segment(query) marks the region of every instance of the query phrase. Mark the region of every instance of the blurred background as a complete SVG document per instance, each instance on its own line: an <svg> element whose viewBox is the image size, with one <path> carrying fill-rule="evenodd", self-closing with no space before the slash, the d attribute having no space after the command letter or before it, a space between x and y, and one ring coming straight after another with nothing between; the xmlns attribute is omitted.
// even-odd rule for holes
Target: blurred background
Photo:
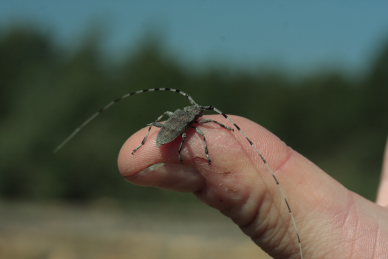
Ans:
<svg viewBox="0 0 388 259"><path fill-rule="evenodd" d="M388 129L388 4L384 1L325 1L317 4L306 1L248 1L243 3L220 1L81 1L5 1L0 3L0 258L268 258L219 213L201 204L192 195L130 185L117 173L116 158L122 143L133 133L154 119L163 111L176 109L187 104L186 99L170 93L139 95L117 105L95 121L57 154L53 155L52 150L79 124L102 106L124 93L139 89L158 87L176 87L188 92L201 104L214 105L227 113L248 117L267 128L349 188L369 199L374 201Z"/></svg>

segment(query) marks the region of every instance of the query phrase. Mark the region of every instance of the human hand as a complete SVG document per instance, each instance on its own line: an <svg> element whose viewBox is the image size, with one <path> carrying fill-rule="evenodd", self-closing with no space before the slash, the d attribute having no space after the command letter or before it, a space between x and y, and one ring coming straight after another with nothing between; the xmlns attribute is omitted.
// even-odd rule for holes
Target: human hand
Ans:
<svg viewBox="0 0 388 259"><path fill-rule="evenodd" d="M140 143L146 133L146 129L141 130L129 138L121 149L118 160L119 170L124 177L134 184L159 187L184 192L193 192L204 202L217 209L230 218L258 245L275 258L300 258L297 240L286 208L273 179L255 151L238 132L231 132L211 123L202 125L207 138L212 164L209 165L204 155L204 143L195 131L190 131L182 151L183 163L179 162L177 153L179 140L157 148L155 141L159 129L152 131L145 145L132 156L131 151ZM310 161L290 148L270 132L253 122L233 115L234 120L248 135L257 146L275 171L287 196L295 217L302 243L304 258L388 258L388 167L386 163L376 204L352 192L333 179ZM222 121L221 116L213 115L205 117Z"/></svg>

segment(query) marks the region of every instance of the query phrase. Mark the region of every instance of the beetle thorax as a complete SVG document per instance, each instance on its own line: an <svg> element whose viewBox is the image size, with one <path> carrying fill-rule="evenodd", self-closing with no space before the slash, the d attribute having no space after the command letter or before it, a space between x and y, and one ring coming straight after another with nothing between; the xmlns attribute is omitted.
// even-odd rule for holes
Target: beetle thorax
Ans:
<svg viewBox="0 0 388 259"><path fill-rule="evenodd" d="M184 107L184 111L196 117L198 117L202 115L203 109L202 110L201 106L197 105L190 105L192 106L188 106Z"/></svg>

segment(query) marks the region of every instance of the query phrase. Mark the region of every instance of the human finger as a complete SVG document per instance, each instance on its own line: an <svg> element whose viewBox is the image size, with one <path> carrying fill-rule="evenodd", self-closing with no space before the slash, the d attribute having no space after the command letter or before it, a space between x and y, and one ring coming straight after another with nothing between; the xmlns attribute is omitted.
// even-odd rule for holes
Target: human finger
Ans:
<svg viewBox="0 0 388 259"><path fill-rule="evenodd" d="M369 258L374 249L380 251L384 250L384 246L375 245L378 230L375 226L376 220L387 216L386 211L379 209L376 205L349 191L308 160L293 150L271 133L253 122L246 119L233 116L234 120L250 136L250 140L259 147L269 166L275 171L281 187L288 199L288 205L286 205L285 198L278 189L269 169L239 132L232 132L215 125L200 125L207 138L209 154L213 160L210 166L205 157L203 139L192 130L188 132L188 137L182 151L183 165L179 162L177 152L180 138L171 143L157 147L155 139L159 129L152 132L147 143L133 156L130 152L138 145L145 134L145 129L132 136L124 145L119 156L119 168L124 177L133 182L173 189L183 180L181 191L194 191L202 201L219 210L230 218L263 249L276 258L300 258L299 245L296 234L300 235L303 253L306 258L349 258L356 253L358 257L352 258ZM174 172L153 170L145 177L138 173L149 167L159 163L174 165L176 170L181 166L192 169L188 180L181 174ZM211 119L222 121L222 116L205 116ZM294 216L297 228L291 223Z"/></svg>

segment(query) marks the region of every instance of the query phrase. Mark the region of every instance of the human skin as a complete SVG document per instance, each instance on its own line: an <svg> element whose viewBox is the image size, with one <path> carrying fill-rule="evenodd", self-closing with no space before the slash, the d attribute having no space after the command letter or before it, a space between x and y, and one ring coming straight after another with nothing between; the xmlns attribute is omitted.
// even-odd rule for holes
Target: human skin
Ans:
<svg viewBox="0 0 388 259"><path fill-rule="evenodd" d="M212 163L210 166L205 157L203 139L193 130L189 130L187 139L182 151L183 164L179 162L177 152L180 139L157 148L155 141L159 129L153 130L144 146L132 156L131 151L139 145L146 133L146 127L127 139L120 152L118 162L120 172L130 183L146 186L154 186L182 192L193 192L200 200L217 209L230 218L259 246L274 258L300 258L295 232L285 205L272 177L254 150L238 131L231 132L212 123L200 125L206 135ZM242 117L232 116L238 125L243 129L260 150L279 179L286 193L295 218L302 244L304 258L388 258L388 165L384 167L377 203L372 202L347 189L314 164L288 146L277 137L259 125ZM226 123L221 115L203 116Z"/></svg>

